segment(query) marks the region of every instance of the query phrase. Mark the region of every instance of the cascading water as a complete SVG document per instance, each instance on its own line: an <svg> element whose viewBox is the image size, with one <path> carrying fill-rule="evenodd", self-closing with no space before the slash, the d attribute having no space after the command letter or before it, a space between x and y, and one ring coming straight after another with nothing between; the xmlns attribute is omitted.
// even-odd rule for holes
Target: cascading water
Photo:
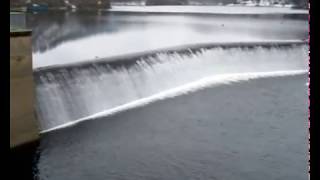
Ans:
<svg viewBox="0 0 320 180"><path fill-rule="evenodd" d="M283 46L276 46L271 43L269 46L262 46L256 45L250 48L246 46L242 46L227 48L223 47L205 48L201 48L193 51L175 52L160 52L144 56L139 56L129 60L120 62L105 62L82 64L70 66L49 68L35 71L37 102L37 112L40 120L41 130L45 131L53 128L105 110L109 109L143 98L195 81L208 76L248 73L300 70L308 70L308 48L306 44L294 44Z"/></svg>

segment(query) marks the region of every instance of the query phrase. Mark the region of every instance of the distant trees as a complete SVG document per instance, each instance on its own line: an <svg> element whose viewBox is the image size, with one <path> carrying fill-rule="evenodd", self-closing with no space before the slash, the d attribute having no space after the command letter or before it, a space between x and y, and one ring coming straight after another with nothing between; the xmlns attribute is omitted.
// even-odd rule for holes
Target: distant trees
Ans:
<svg viewBox="0 0 320 180"><path fill-rule="evenodd" d="M232 4L236 4L237 2L237 0L187 0L191 3L196 4L212 5L223 4L221 5Z"/></svg>
<svg viewBox="0 0 320 180"><path fill-rule="evenodd" d="M146 1L146 5L190 5L188 4L210 5L223 4L221 5L232 4L236 4L248 2L252 2L256 4L268 4L272 5L279 4L291 4L295 5L296 8L308 8L308 0L144 0ZM112 0L115 1L117 0Z"/></svg>
<svg viewBox="0 0 320 180"><path fill-rule="evenodd" d="M188 0L146 0L146 5L188 5Z"/></svg>
<svg viewBox="0 0 320 180"><path fill-rule="evenodd" d="M288 0L298 8L303 8L307 9L308 7L308 0Z"/></svg>

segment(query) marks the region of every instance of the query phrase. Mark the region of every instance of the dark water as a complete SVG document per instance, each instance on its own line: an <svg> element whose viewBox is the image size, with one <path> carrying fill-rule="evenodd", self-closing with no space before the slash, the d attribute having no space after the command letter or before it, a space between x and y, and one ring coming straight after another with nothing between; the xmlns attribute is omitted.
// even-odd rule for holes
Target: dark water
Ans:
<svg viewBox="0 0 320 180"><path fill-rule="evenodd" d="M308 75L299 75L290 77L266 78L205 89L197 92L167 100L159 101L144 107L134 109L111 116L81 123L76 126L42 135L40 159L38 165L40 179L61 180L83 180L87 179L98 180L102 179L121 180L160 180L167 179L184 180L188 179L211 180L233 179L242 180L277 180L308 180L308 155L307 102L308 98L305 83Z"/></svg>

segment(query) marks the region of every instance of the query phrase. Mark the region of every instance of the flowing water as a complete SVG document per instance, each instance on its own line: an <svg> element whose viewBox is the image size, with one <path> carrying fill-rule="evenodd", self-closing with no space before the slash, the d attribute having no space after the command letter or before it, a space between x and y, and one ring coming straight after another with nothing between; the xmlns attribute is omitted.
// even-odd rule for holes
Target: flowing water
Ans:
<svg viewBox="0 0 320 180"><path fill-rule="evenodd" d="M150 57L132 59L133 63L116 64L108 63L91 64L79 66L52 68L36 72L36 76L37 88L36 86L38 114L41 121L41 129L45 130L109 109L143 98L195 81L208 76L248 73L301 70L307 70L308 62L307 45L293 45L286 47L278 47L271 44L270 48L257 46L253 48L240 47L223 49L218 47L211 49L203 49L198 52L187 54L172 53L174 54L159 53Z"/></svg>
<svg viewBox="0 0 320 180"><path fill-rule="evenodd" d="M90 61L101 58L110 57L159 49L188 44L211 43L236 42L253 42L299 40L306 40L308 37L308 18L307 14L262 14L246 15L232 14L228 15L214 14L154 13L107 12L94 12L90 13L80 12L51 12L44 14L29 14L27 17L27 26L33 29L33 68L37 68L59 64L73 63Z"/></svg>
<svg viewBox="0 0 320 180"><path fill-rule="evenodd" d="M27 26L33 29L33 61L36 96L36 108L42 134L36 168L39 179L59 180L64 179L126 179L130 180L171 179L300 179L307 180L307 143L307 99L308 43L308 17L304 10L237 7L190 7L187 12L180 8L149 7L158 13L147 13L145 7L115 7L109 12L51 12L27 15Z"/></svg>
<svg viewBox="0 0 320 180"><path fill-rule="evenodd" d="M304 16L299 13L295 15L264 13L257 15L244 15L234 14L222 16L218 14L203 15L179 13L173 14L160 13L156 14L117 12L82 13L78 12L49 12L45 14L28 14L27 25L33 28L33 64L35 71L37 102L36 106L42 132L47 131L109 109L177 87L199 80L208 76L280 71L308 70L308 49L306 44L296 42L307 39L307 22ZM215 46L210 48L202 45L215 43ZM277 45L277 42L287 43L287 45ZM179 51L173 46L182 46ZM196 46L193 50L188 52L191 46ZM259 45L266 42L267 46ZM164 48L167 50L157 51ZM226 47L221 45L227 43ZM236 44L240 42L245 44Z"/></svg>

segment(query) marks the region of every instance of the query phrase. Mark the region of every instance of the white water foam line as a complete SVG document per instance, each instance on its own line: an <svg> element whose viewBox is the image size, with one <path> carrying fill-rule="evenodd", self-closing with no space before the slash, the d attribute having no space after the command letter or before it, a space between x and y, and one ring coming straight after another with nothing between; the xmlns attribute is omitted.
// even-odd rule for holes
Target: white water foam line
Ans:
<svg viewBox="0 0 320 180"><path fill-rule="evenodd" d="M210 76L178 87L163 91L159 93L127 103L98 113L75 120L71 122L65 123L54 127L40 132L41 134L68 127L73 126L81 122L95 119L100 117L104 117L108 116L131 109L144 106L157 101L175 97L193 92L209 87L217 85L230 84L236 82L246 81L254 79L273 77L291 76L298 75L306 74L309 72L306 70L292 70L288 71L283 71L263 72L241 73L237 73L218 75Z"/></svg>
<svg viewBox="0 0 320 180"><path fill-rule="evenodd" d="M156 13L188 13L209 14L308 14L308 10L298 9L294 9L286 7L259 7L237 6L194 6L191 5L187 6L112 6L112 8L107 10L107 11L114 12L133 12Z"/></svg>

